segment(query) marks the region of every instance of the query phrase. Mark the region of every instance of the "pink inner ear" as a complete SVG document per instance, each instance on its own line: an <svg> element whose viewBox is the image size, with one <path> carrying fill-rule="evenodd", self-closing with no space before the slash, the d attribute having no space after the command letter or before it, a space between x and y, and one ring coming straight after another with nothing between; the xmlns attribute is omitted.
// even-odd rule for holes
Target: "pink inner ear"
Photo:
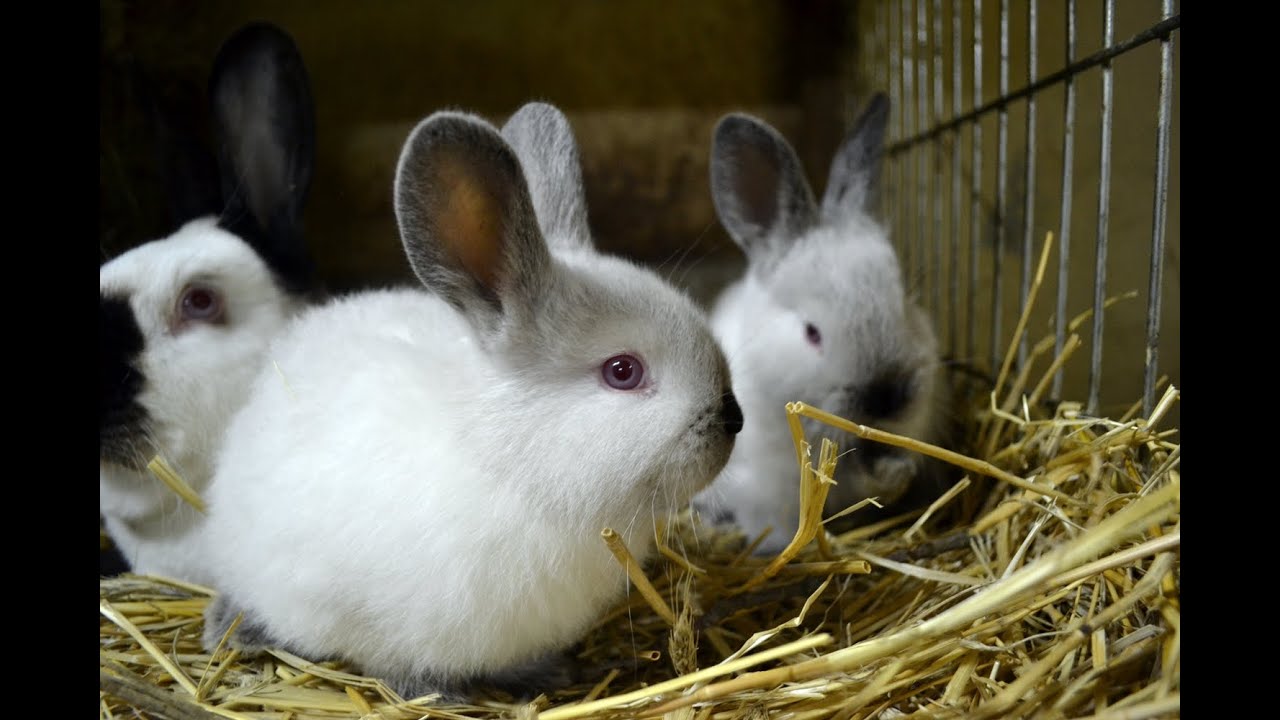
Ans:
<svg viewBox="0 0 1280 720"><path fill-rule="evenodd" d="M503 204L490 187L485 186L470 168L452 158L441 158L439 172L441 184L444 190L443 207L438 216L438 226L441 242L458 260L463 269L485 287L496 292L501 281L503 237Z"/></svg>

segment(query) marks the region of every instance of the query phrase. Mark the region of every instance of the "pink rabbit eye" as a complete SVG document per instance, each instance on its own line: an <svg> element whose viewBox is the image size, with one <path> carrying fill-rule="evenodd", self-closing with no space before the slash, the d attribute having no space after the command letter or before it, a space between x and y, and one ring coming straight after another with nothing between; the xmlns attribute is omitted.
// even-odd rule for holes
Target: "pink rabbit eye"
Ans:
<svg viewBox="0 0 1280 720"><path fill-rule="evenodd" d="M193 285L184 290L179 303L179 311L183 321L216 322L221 319L223 312L223 305L221 297L217 291L209 287L198 285Z"/></svg>
<svg viewBox="0 0 1280 720"><path fill-rule="evenodd" d="M819 330L811 323L806 323L805 327L806 339L812 345L816 347L820 347L822 338Z"/></svg>
<svg viewBox="0 0 1280 720"><path fill-rule="evenodd" d="M606 384L615 389L622 390L632 390L640 385L644 376L644 368L640 360L632 355L622 354L610 358L602 364L602 375Z"/></svg>

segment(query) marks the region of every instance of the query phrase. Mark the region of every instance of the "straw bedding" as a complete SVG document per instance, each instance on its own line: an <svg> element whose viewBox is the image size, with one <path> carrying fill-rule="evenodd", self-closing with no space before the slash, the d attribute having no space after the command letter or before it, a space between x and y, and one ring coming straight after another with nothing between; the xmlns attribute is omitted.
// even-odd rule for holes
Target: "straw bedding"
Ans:
<svg viewBox="0 0 1280 720"><path fill-rule="evenodd" d="M1148 418L1138 418L1138 404L1116 419L1085 417L1076 404L1040 402L1049 378L1080 344L1072 339L1058 358L1045 358L1052 342L1035 345L1021 373L1007 359L990 392L969 413L967 455L951 453L859 425L796 402L787 408L796 438L803 522L793 543L777 559L752 556L751 541L723 528L703 527L687 512L659 531L660 557L641 569L607 528L602 539L627 568L636 590L574 647L582 676L579 683L522 703L495 692L471 705L444 705L434 698L400 699L380 682L333 663L314 664L281 651L250 659L224 647L210 655L201 648L202 613L211 590L162 579L126 576L100 582L100 715L104 718L384 718L715 718L997 718L1164 718L1180 716L1180 454L1176 429L1160 426L1179 393L1168 386ZM801 432L800 417L812 417L876 441L909 447L956 464L958 483L929 508L835 535L821 522L821 507L839 452L827 444L811 448ZM1030 372L1042 360L1035 386Z"/></svg>

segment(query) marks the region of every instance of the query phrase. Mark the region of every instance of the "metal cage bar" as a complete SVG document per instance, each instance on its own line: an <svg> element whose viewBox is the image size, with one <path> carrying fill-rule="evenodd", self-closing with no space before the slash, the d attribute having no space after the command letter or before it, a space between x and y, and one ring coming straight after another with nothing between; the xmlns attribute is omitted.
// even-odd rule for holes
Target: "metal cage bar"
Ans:
<svg viewBox="0 0 1280 720"><path fill-rule="evenodd" d="M981 225L980 195L982 180L982 130L978 116L974 116L971 128L972 136L972 170L969 248L969 268L970 272L966 321L968 325L968 339L965 356L971 360L976 357L977 350L976 327L977 295ZM982 106L982 1L976 0L973 11L973 80L972 89L975 108Z"/></svg>
<svg viewBox="0 0 1280 720"><path fill-rule="evenodd" d="M979 103L969 111L913 136L905 137L890 145L887 151L888 155L895 155L914 145L934 139L943 133L994 111L1008 104L1022 99L1090 69L1104 64L1115 58L1150 42L1159 41L1181 26L1181 14L1177 14L1161 21L1123 42L1112 44L1061 69L1042 77L1030 85L1011 92L1006 97L998 97L985 103ZM975 57L982 51L975 43ZM980 0L975 5L975 14L979 13Z"/></svg>
<svg viewBox="0 0 1280 720"><path fill-rule="evenodd" d="M1065 78L1063 157L1061 208L1058 243L1059 263L1058 289L1054 325L1055 341L1054 348L1056 357L1061 354L1065 345L1070 261L1070 239L1073 186L1074 137L1075 115L1075 84L1072 75ZM1074 59L1076 37L1075 0L1067 0L1065 49L1067 67L1071 65ZM1063 381L1063 371L1060 366L1055 372L1051 390L1053 397L1061 397Z"/></svg>
<svg viewBox="0 0 1280 720"><path fill-rule="evenodd" d="M1025 196L1023 223L1022 263L1019 286L1020 312L1024 311L1029 297L1033 246L1036 166L1036 98L1034 94L1027 97L1026 122L1026 137L1027 155L1024 180ZM1037 69L1038 31L1037 0L1029 0L1028 11L1028 63L1027 80L1028 84L1034 83ZM1025 333L1019 341L1018 358L1019 365L1025 364L1027 353L1027 339Z"/></svg>
<svg viewBox="0 0 1280 720"><path fill-rule="evenodd" d="M943 149L940 143L934 143L933 148L934 169L931 175L934 187L932 208L934 243L931 266L933 270L930 280L932 295L933 317L940 319L944 307L942 297L942 259L944 255L943 212L943 194L944 180L942 175L943 159ZM943 45L942 0L934 0L933 5L932 31L933 43L933 111L932 120L933 124L940 123L944 118L943 97Z"/></svg>
<svg viewBox="0 0 1280 720"><path fill-rule="evenodd" d="M940 338L955 359L995 371L1004 356L1010 313L1026 313L1037 240L1037 193L1043 193L1061 151L1059 219L1041 218L1056 230L1057 264L1056 296L1045 310L1056 356L1066 348L1072 299L1092 307L1087 336L1089 356L1085 412L1098 414L1106 370L1133 362L1141 371L1142 407L1151 410L1161 368L1159 351L1167 236L1171 236L1169 198L1176 83L1173 34L1182 24L1174 0L1160 0L1160 13L1147 27L1117 42L1116 0L1101 0L1102 47L1080 56L1078 0L1066 0L1064 35L1041 37L1044 4L1030 0L1023 6L1000 0L995 8L984 0L877 2L875 38L884 38L875 73L895 97L898 118L886 155L897 195L891 213L896 219L895 245L899 247L913 289L938 323ZM1112 146L1116 123L1132 117L1127 94L1117 110L1113 59L1156 41L1160 47L1149 267L1145 336L1133 345L1144 354L1137 362L1103 343L1120 317L1107 299L1112 215L1130 206L1131 188L1112 200L1113 167L1129 150ZM1088 256L1073 258L1072 213L1086 210L1074 201L1080 165L1075 158L1083 127L1088 131L1088 153L1098 152L1097 178L1079 189L1098 195L1092 274L1081 266ZM1042 91L1058 84L1063 88L1061 129L1044 123ZM1082 109L1080 75L1096 72L1101 82L1101 99ZM1061 37L1065 44L1061 65L1046 72L1040 54ZM1009 128L1011 106L1025 100L1025 135ZM1061 399L1066 376L1061 366L1054 371L1049 399ZM1023 337L1017 347L1018 365L1026 365L1033 337ZM999 22L999 48L983 48L983 36ZM986 94L983 80L998 71L999 89ZM1014 272L1003 256L1018 257L1017 296L1013 297ZM1010 155L1025 136L1025 163ZM1010 88L1012 70L1021 78L1026 61L1023 87ZM1048 155L1046 141L1061 145ZM983 13L998 12L985 26ZM1092 275L1093 293L1083 289ZM1126 234L1125 253L1133 252ZM1125 260L1126 284L1131 261ZM1025 37L1019 22L1026 17Z"/></svg>
<svg viewBox="0 0 1280 720"><path fill-rule="evenodd" d="M902 60L901 85L902 89L900 106L901 110L904 136L908 137L919 131L914 121L914 73L915 56L912 26L912 8L910 2L901 2L900 37ZM916 256L912 233L908 223L911 219L912 204L918 207L918 203L913 203L908 198L908 203L903 208L901 241L904 247L907 260L906 267L911 268L917 267L921 259ZM915 178L911 177L911 149L901 165L902 173L900 188L913 187Z"/></svg>
<svg viewBox="0 0 1280 720"><path fill-rule="evenodd" d="M953 156L952 161L952 183L950 203L952 212L951 241L952 250L950 267L949 302L951 313L950 322L951 328L948 345L950 352L954 355L959 353L960 261L960 230L962 222L962 143L961 130L958 126L952 129ZM962 0L954 0L952 23L953 51L953 89L952 98L953 114L958 117L962 110L963 81L962 66Z"/></svg>
<svg viewBox="0 0 1280 720"><path fill-rule="evenodd" d="M1144 369L1143 392L1144 416L1149 414L1153 407L1158 368L1158 345L1160 328L1164 251L1167 211L1168 172L1172 95L1171 81L1173 72L1172 37L1167 35L1161 41L1160 94L1157 124L1157 146L1152 249L1146 332L1146 360ZM1166 19L1173 15L1173 0L1163 0L1162 11Z"/></svg>
<svg viewBox="0 0 1280 720"><path fill-rule="evenodd" d="M916 0L915 64L917 73L917 124L920 129L929 125L928 95L930 86L929 79L927 0ZM915 240L918 271L914 276L927 284L926 277L931 276L933 261L927 248L926 225L928 203L918 202L914 219L915 225ZM928 198L928 148L921 147L916 149L916 198ZM914 281L911 288L920 289Z"/></svg>
<svg viewBox="0 0 1280 720"><path fill-rule="evenodd" d="M1108 60L1102 64L1102 117L1100 151L1099 179L1093 314L1088 396L1086 403L1086 413L1097 413L1101 388L1101 372L1103 352L1103 337L1105 316L1106 280L1110 199L1112 120L1114 87L1112 62ZM1115 7L1114 0L1104 0L1104 46L1110 47L1114 40L1114 27Z"/></svg>
<svg viewBox="0 0 1280 720"><path fill-rule="evenodd" d="M997 163L995 225L992 256L991 325L990 348L990 367L995 368L1000 365L1003 354L1003 347L1001 338L1003 267L1006 227L1008 183L1007 173L1008 153L1008 105L1000 105L997 116ZM999 97L1007 97L1009 90L1009 11L1008 0L999 0L1000 24L1000 40Z"/></svg>

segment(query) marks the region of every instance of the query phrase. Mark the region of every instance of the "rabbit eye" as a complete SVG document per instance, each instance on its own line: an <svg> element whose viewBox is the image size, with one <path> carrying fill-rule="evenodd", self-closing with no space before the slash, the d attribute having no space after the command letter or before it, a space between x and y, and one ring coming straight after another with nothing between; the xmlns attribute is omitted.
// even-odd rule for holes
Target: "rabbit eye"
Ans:
<svg viewBox="0 0 1280 720"><path fill-rule="evenodd" d="M201 285L188 286L183 292L179 304L179 313L183 321L196 321L210 323L217 322L221 319L223 312L223 304L220 294L215 290L209 287Z"/></svg>
<svg viewBox="0 0 1280 720"><path fill-rule="evenodd" d="M602 366L602 375L605 382L609 387L620 390L631 390L637 388L644 379L644 367L640 360L632 355L623 354L614 356L605 361Z"/></svg>
<svg viewBox="0 0 1280 720"><path fill-rule="evenodd" d="M820 348L822 339L821 334L817 327L811 323L806 323L805 328L806 340L812 345Z"/></svg>

